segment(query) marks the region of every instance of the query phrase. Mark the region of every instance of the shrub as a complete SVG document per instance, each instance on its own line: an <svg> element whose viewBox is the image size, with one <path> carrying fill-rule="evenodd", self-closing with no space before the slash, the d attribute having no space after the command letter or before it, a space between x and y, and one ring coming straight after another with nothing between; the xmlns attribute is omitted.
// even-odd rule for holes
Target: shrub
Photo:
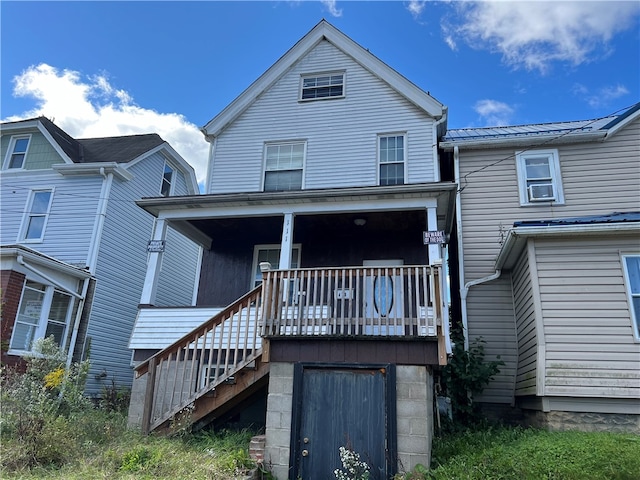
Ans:
<svg viewBox="0 0 640 480"><path fill-rule="evenodd" d="M60 465L72 454L77 432L71 422L73 416L91 407L90 403L82 394L89 365L85 362L74 364L67 368L65 355L58 347L52 337L35 341L32 355L25 358L26 366L24 373L4 367L1 372L0 381L2 386L1 399L2 405L0 433L4 439L14 439L12 455L3 455L2 464L17 467L50 464Z"/></svg>

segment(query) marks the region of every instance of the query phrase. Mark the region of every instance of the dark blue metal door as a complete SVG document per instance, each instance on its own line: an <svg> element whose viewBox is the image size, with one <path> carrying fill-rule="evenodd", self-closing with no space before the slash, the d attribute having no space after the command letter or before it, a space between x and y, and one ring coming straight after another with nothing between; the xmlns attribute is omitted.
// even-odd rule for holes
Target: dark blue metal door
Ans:
<svg viewBox="0 0 640 480"><path fill-rule="evenodd" d="M361 460L370 465L371 480L384 480L390 477L394 462L390 460L391 452L389 438L392 429L395 438L395 428L389 429L390 409L388 395L388 368L317 368L307 367L302 370L302 379L297 404L299 408L299 428L295 438L294 453L297 473L292 478L307 480L335 480L334 470L342 467L339 455L339 447L344 446L358 453Z"/></svg>

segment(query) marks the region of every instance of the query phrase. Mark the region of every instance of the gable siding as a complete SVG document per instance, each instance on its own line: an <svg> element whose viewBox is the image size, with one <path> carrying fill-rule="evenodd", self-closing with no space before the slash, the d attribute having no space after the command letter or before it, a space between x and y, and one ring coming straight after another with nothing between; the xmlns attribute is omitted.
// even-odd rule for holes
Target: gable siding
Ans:
<svg viewBox="0 0 640 480"><path fill-rule="evenodd" d="M407 170L409 183L434 182L432 139L433 120L398 94L387 85L328 42L322 41L266 92L218 137L211 172L210 193L218 193L260 191L262 187L264 141L307 140L307 152L303 183L305 189L377 185L377 134L406 132L408 148ZM345 70L345 98L305 102L298 101L301 74L335 71Z"/></svg>
<svg viewBox="0 0 640 480"><path fill-rule="evenodd" d="M518 343L518 357L516 383L516 395L532 395L536 393L537 350L538 350L535 310L527 251L526 248L513 270L512 278L513 282L513 289L514 309L516 320L516 327Z"/></svg>
<svg viewBox="0 0 640 480"><path fill-rule="evenodd" d="M147 267L147 243L152 235L154 218L135 204L135 200L145 196L157 196L165 159L159 152L133 165L130 170L134 177L131 181L126 182L114 179L99 250L96 271L97 285L87 334L91 339L91 370L88 376L87 389L88 393L100 393L103 385L114 379L118 385L131 385L132 371L130 367L131 351L127 348L136 316ZM173 265L172 256L182 256L186 271L191 267L194 272L197 258L190 258L192 251L180 249L175 243L167 253L167 265ZM179 286L171 292L174 304L191 305L193 286L193 279L190 285ZM107 371L107 377L102 380L96 380L95 375ZM181 277L187 278L184 272L180 272Z"/></svg>
<svg viewBox="0 0 640 480"><path fill-rule="evenodd" d="M44 136L38 130L37 132L25 130L24 134L30 134L31 136L23 168L27 170L50 169L52 165L57 164L64 163L63 159ZM24 135L21 133L13 132L10 134L3 134L1 140L1 148L0 152L3 165L6 158L8 148L12 137L19 135Z"/></svg>
<svg viewBox="0 0 640 480"><path fill-rule="evenodd" d="M553 239L539 239L535 241L537 266L544 326L546 361L545 395L555 395L624 398L640 398L640 343L634 340L633 327L626 293L620 251L640 253L640 245L636 236L617 233L612 235L583 238Z"/></svg>
<svg viewBox="0 0 640 480"><path fill-rule="evenodd" d="M64 177L57 173L43 171L3 174L0 189L0 201L3 209L0 242L4 244L19 243L20 230L29 199L30 190L54 188L50 212L45 229L45 234L42 242L24 242L25 245L70 264L82 267L86 266L90 243L95 221L102 183L102 177L98 176Z"/></svg>
<svg viewBox="0 0 640 480"><path fill-rule="evenodd" d="M504 148L491 150L460 151L461 214L464 255L464 282L485 277L495 272L495 260L500 250L504 235L512 226L514 221L547 219L635 210L640 210L640 161L640 120L636 120L605 142L579 145L562 145L558 147L560 165L565 197L565 205L542 204L520 207L515 157L515 151L523 149ZM491 310L494 305L496 312L504 312L513 307L510 284L495 281L470 288L467 304L470 336L482 333L489 346L488 351L500 353L505 361L511 357L512 348L504 344L504 333L498 328L486 326L493 322ZM486 388L483 396L494 399L503 396L503 402L511 402L511 395L497 385L506 385L508 372L516 370L516 363L505 365L495 381ZM508 328L508 321L501 319L499 323Z"/></svg>

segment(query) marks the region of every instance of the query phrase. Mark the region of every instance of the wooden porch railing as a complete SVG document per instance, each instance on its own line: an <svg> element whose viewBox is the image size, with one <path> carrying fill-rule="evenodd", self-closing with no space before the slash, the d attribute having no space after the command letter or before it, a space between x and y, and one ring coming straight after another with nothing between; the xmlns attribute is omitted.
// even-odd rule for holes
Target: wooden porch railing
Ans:
<svg viewBox="0 0 640 480"><path fill-rule="evenodd" d="M263 288L262 336L296 335L301 336L332 335L358 336L362 335L385 336L438 336L438 326L442 325L441 266L397 266L391 267L348 267L284 270L269 270L264 273Z"/></svg>
<svg viewBox="0 0 640 480"><path fill-rule="evenodd" d="M135 368L136 378L148 374L142 420L142 430L145 434L153 430L193 405L197 399L214 390L216 386L230 379L237 372L255 361L262 353L260 338L258 332L262 286L258 286L218 314L179 340L142 363Z"/></svg>

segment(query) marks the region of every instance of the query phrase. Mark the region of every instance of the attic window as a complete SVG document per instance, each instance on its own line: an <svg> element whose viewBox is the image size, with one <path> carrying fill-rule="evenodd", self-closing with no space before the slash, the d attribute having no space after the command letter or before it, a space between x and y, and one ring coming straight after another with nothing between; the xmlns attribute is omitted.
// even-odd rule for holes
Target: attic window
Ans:
<svg viewBox="0 0 640 480"><path fill-rule="evenodd" d="M330 73L319 75L307 76L303 76L301 80L301 100L312 100L344 97L344 72L338 73Z"/></svg>
<svg viewBox="0 0 640 480"><path fill-rule="evenodd" d="M165 197L171 195L172 191L172 187L174 174L174 171L172 167L166 163L165 163L164 167L163 176L161 187L161 195Z"/></svg>
<svg viewBox="0 0 640 480"><path fill-rule="evenodd" d="M6 160L5 163L7 169L22 169L24 166L24 162L30 141L30 136L16 136L11 138Z"/></svg>

